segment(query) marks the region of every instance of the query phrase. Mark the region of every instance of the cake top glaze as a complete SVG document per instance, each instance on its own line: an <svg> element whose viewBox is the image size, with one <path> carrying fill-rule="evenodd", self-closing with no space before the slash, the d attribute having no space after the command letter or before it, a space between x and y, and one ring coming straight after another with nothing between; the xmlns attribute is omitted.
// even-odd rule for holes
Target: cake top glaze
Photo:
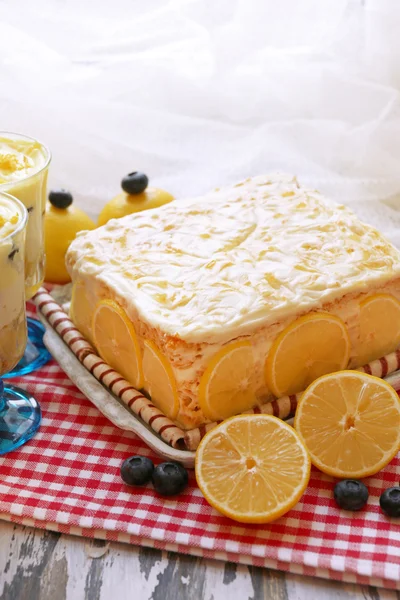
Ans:
<svg viewBox="0 0 400 600"><path fill-rule="evenodd" d="M400 253L373 227L361 223L349 209L325 199L320 193L300 187L295 177L276 174L250 178L233 186L220 189L198 198L176 201L163 207L111 220L104 226L89 232L78 234L67 255L67 265L73 278L93 276L108 286L123 302L132 318L136 315L151 326L190 342L216 342L251 333L256 328L296 314L319 308L324 303L337 300L349 292L362 292L400 276Z"/></svg>

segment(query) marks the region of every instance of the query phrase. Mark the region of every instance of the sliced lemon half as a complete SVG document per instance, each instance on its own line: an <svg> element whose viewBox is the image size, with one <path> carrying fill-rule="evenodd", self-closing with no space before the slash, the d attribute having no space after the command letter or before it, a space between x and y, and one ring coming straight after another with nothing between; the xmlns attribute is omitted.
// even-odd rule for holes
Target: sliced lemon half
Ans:
<svg viewBox="0 0 400 600"><path fill-rule="evenodd" d="M312 463L323 472L338 478L362 478L375 474L390 462L400 449L400 400L394 389L382 379L356 371L343 371L323 376L313 382L303 394L296 411L294 427L310 453Z"/></svg>
<svg viewBox="0 0 400 600"><path fill-rule="evenodd" d="M267 523L278 518L295 506L306 488L310 477L310 460L307 450L294 429L278 418L268 415L239 415L226 420L206 434L196 451L195 470L197 483L208 502L221 513L239 522L252 523Z"/></svg>

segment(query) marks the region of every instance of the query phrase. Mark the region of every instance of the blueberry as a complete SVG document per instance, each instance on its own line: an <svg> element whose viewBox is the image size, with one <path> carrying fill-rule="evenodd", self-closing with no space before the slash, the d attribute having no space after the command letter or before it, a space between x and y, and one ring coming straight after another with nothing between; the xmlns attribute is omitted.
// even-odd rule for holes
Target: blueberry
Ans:
<svg viewBox="0 0 400 600"><path fill-rule="evenodd" d="M362 509L365 505L368 499L368 490L364 483L357 480L344 480L336 483L334 490L334 498L339 507L345 510L357 511Z"/></svg>
<svg viewBox="0 0 400 600"><path fill-rule="evenodd" d="M154 468L153 462L149 458L140 456L132 456L123 462L120 470L123 481L129 485L143 485L149 482L151 479Z"/></svg>
<svg viewBox="0 0 400 600"><path fill-rule="evenodd" d="M384 491L380 497L380 507L384 513L391 517L400 517L400 487L392 487Z"/></svg>
<svg viewBox="0 0 400 600"><path fill-rule="evenodd" d="M174 462L165 462L159 464L154 470L152 477L153 484L156 491L161 495L167 496L176 495L182 492L188 483L188 474L185 468L180 463Z"/></svg>
<svg viewBox="0 0 400 600"><path fill-rule="evenodd" d="M73 200L72 194L68 191L64 189L57 190L51 190L48 197L50 202L54 207L62 209L68 208L72 204Z"/></svg>
<svg viewBox="0 0 400 600"><path fill-rule="evenodd" d="M121 184L122 189L128 194L139 194L143 192L147 188L148 184L148 177L144 173L136 172L132 172L127 175L122 179Z"/></svg>

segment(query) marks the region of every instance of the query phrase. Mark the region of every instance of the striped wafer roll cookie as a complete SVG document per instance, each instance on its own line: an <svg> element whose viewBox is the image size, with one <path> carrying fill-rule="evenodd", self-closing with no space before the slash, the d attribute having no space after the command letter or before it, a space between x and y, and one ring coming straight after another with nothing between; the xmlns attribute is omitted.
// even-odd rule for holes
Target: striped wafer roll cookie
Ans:
<svg viewBox="0 0 400 600"><path fill-rule="evenodd" d="M370 362L362 367L355 369L355 370L363 372L367 374L373 375L380 378L384 378L388 375L400 369L400 348L395 351L379 359Z"/></svg>

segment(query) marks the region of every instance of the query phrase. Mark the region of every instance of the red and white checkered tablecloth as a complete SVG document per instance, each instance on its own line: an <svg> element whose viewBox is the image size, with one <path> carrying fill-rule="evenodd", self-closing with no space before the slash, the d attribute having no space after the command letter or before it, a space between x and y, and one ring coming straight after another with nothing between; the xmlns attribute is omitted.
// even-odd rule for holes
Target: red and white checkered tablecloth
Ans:
<svg viewBox="0 0 400 600"><path fill-rule="evenodd" d="M296 507L273 524L261 526L249 525L241 526L216 512L203 498L195 482L194 473L190 471L190 485L181 496L171 499L159 498L150 486L143 488L130 488L123 483L119 475L120 464L126 457L137 453L149 456L156 462L161 461L138 438L113 426L79 391L53 361L34 374L10 381L30 391L40 403L43 413L42 426L36 437L20 449L0 458L0 518L23 524L74 534L149 546L202 556L273 568L291 572L396 589L400 589L400 521L384 517L379 508L379 497L384 488L400 484L400 454L381 473L365 481L369 488L370 496L366 509L358 513L342 512L334 503L332 494L333 480L314 469L308 489Z"/></svg>

